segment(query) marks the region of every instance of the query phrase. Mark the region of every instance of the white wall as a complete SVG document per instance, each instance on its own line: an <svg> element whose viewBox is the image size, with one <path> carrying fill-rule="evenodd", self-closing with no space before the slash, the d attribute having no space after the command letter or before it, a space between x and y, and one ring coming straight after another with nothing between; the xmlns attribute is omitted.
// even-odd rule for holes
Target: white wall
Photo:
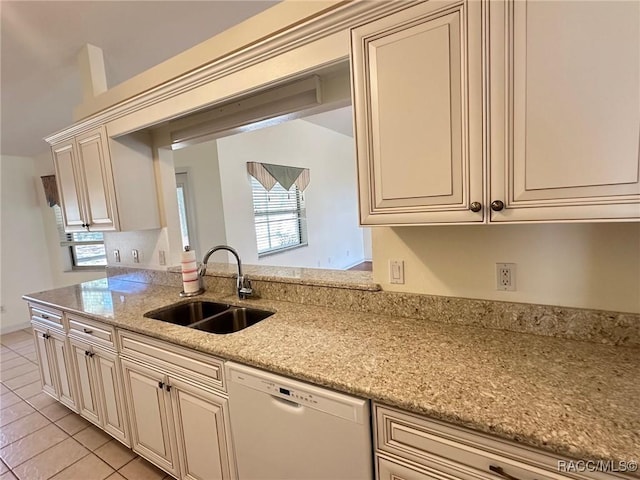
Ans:
<svg viewBox="0 0 640 480"><path fill-rule="evenodd" d="M356 173L353 138L299 119L271 127L222 138L217 140L226 227L227 243L239 251L244 263L251 264L331 268L342 269L361 262L364 258L362 229L358 227ZM254 225L251 186L245 163L249 161L254 161L307 168L310 168L310 184L304 192L307 222L308 246L258 258Z"/></svg>
<svg viewBox="0 0 640 480"><path fill-rule="evenodd" d="M192 208L192 216L195 221L195 225L190 225L190 235L196 239L195 246L197 258L201 259L206 250L216 245L227 243L217 148L215 140L179 150L173 152L174 164L177 172L187 171L188 176L189 188L194 201L188 207Z"/></svg>
<svg viewBox="0 0 640 480"><path fill-rule="evenodd" d="M373 227L374 279L387 290L578 307L640 313L640 224L611 223L607 224L560 224L414 227L391 228ZM496 291L495 266L497 262L517 263L515 292ZM404 260L406 284L392 286L388 281L388 265L390 259Z"/></svg>
<svg viewBox="0 0 640 480"><path fill-rule="evenodd" d="M40 176L53 174L53 165L50 153L46 152L33 158L6 156L0 157L1 194L0 241L1 258L0 263L0 301L3 308L0 314L0 329L3 333L29 326L29 318L26 304L21 298L23 294L69 285L104 277L105 271L71 271L71 263L67 248L60 247L54 211L47 205Z"/></svg>
<svg viewBox="0 0 640 480"><path fill-rule="evenodd" d="M28 326L29 318L27 307L21 296L26 293L52 288L53 284L49 262L45 231L41 209L38 200L37 183L41 181L35 174L34 159L25 157L0 156L1 193L0 214L1 239L0 248L0 301L3 309L0 315L0 331L4 333Z"/></svg>

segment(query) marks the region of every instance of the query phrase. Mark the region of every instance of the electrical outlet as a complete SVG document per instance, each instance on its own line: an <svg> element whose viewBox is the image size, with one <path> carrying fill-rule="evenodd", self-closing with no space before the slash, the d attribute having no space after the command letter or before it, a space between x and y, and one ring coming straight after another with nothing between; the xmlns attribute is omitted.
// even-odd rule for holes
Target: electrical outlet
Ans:
<svg viewBox="0 0 640 480"><path fill-rule="evenodd" d="M516 263L496 263L496 286L497 290L508 291L516 291Z"/></svg>
<svg viewBox="0 0 640 480"><path fill-rule="evenodd" d="M139 263L139 253L137 249L132 249L132 256L134 263Z"/></svg>
<svg viewBox="0 0 640 480"><path fill-rule="evenodd" d="M166 254L164 250L160 250L159 253L159 264L163 266L166 265Z"/></svg>
<svg viewBox="0 0 640 480"><path fill-rule="evenodd" d="M389 260L389 280L391 284L405 284L404 273L404 262L401 260Z"/></svg>
<svg viewBox="0 0 640 480"><path fill-rule="evenodd" d="M113 252L114 259L115 263L119 263L121 262L120 253L118 249L114 249Z"/></svg>

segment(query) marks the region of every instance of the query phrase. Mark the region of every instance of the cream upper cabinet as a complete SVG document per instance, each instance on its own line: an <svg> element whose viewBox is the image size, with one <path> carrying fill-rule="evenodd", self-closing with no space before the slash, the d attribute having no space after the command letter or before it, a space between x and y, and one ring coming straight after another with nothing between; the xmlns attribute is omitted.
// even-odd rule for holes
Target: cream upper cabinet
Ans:
<svg viewBox="0 0 640 480"><path fill-rule="evenodd" d="M53 144L51 148L54 162L57 183L63 216L65 232L88 231L121 231L151 229L160 227L155 179L155 175L149 141L144 139L144 134L133 134L116 139L108 138L106 127L102 126Z"/></svg>
<svg viewBox="0 0 640 480"><path fill-rule="evenodd" d="M483 201L482 132L482 65L481 2L428 1L352 29L351 34L353 89L360 196L360 218L362 224L373 225L466 222L483 222L485 210L480 207Z"/></svg>
<svg viewBox="0 0 640 480"><path fill-rule="evenodd" d="M77 137L52 146L52 150L65 227L65 231L69 232L86 230L99 231L109 231L118 230L118 220L115 214L116 208L115 197L109 151L106 142L106 133L104 128L98 128Z"/></svg>
<svg viewBox="0 0 640 480"><path fill-rule="evenodd" d="M640 6L639 2L506 1L426 2L352 29L353 89L359 176L361 224L392 225L486 222L622 221L640 219Z"/></svg>
<svg viewBox="0 0 640 480"><path fill-rule="evenodd" d="M491 211L491 221L627 220L640 218L639 148L640 128L640 2L507 1L488 3L490 23L490 111L491 117L490 200L504 203L503 210Z"/></svg>

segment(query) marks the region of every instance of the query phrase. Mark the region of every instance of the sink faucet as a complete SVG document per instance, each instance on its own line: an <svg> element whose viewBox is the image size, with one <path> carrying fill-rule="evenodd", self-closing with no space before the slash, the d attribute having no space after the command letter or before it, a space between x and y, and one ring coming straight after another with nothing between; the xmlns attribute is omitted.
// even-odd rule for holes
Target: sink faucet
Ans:
<svg viewBox="0 0 640 480"><path fill-rule="evenodd" d="M251 283L247 277L243 275L240 257L235 249L226 245L218 245L208 250L203 258L202 264L198 273L202 287L204 284L204 276L206 273L208 260L213 253L220 250L225 250L231 253L235 258L237 262L238 272L236 285L238 297L241 299L245 299L253 293L251 286Z"/></svg>

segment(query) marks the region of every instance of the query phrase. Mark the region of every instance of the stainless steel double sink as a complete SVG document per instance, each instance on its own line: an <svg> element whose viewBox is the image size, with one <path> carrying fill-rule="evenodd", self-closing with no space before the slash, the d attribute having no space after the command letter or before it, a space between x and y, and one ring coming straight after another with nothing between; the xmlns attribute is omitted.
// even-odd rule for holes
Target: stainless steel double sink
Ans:
<svg viewBox="0 0 640 480"><path fill-rule="evenodd" d="M193 302L175 304L145 313L145 317L192 328L215 334L226 334L236 332L255 324L275 313L271 311L237 306L209 301L191 301Z"/></svg>

